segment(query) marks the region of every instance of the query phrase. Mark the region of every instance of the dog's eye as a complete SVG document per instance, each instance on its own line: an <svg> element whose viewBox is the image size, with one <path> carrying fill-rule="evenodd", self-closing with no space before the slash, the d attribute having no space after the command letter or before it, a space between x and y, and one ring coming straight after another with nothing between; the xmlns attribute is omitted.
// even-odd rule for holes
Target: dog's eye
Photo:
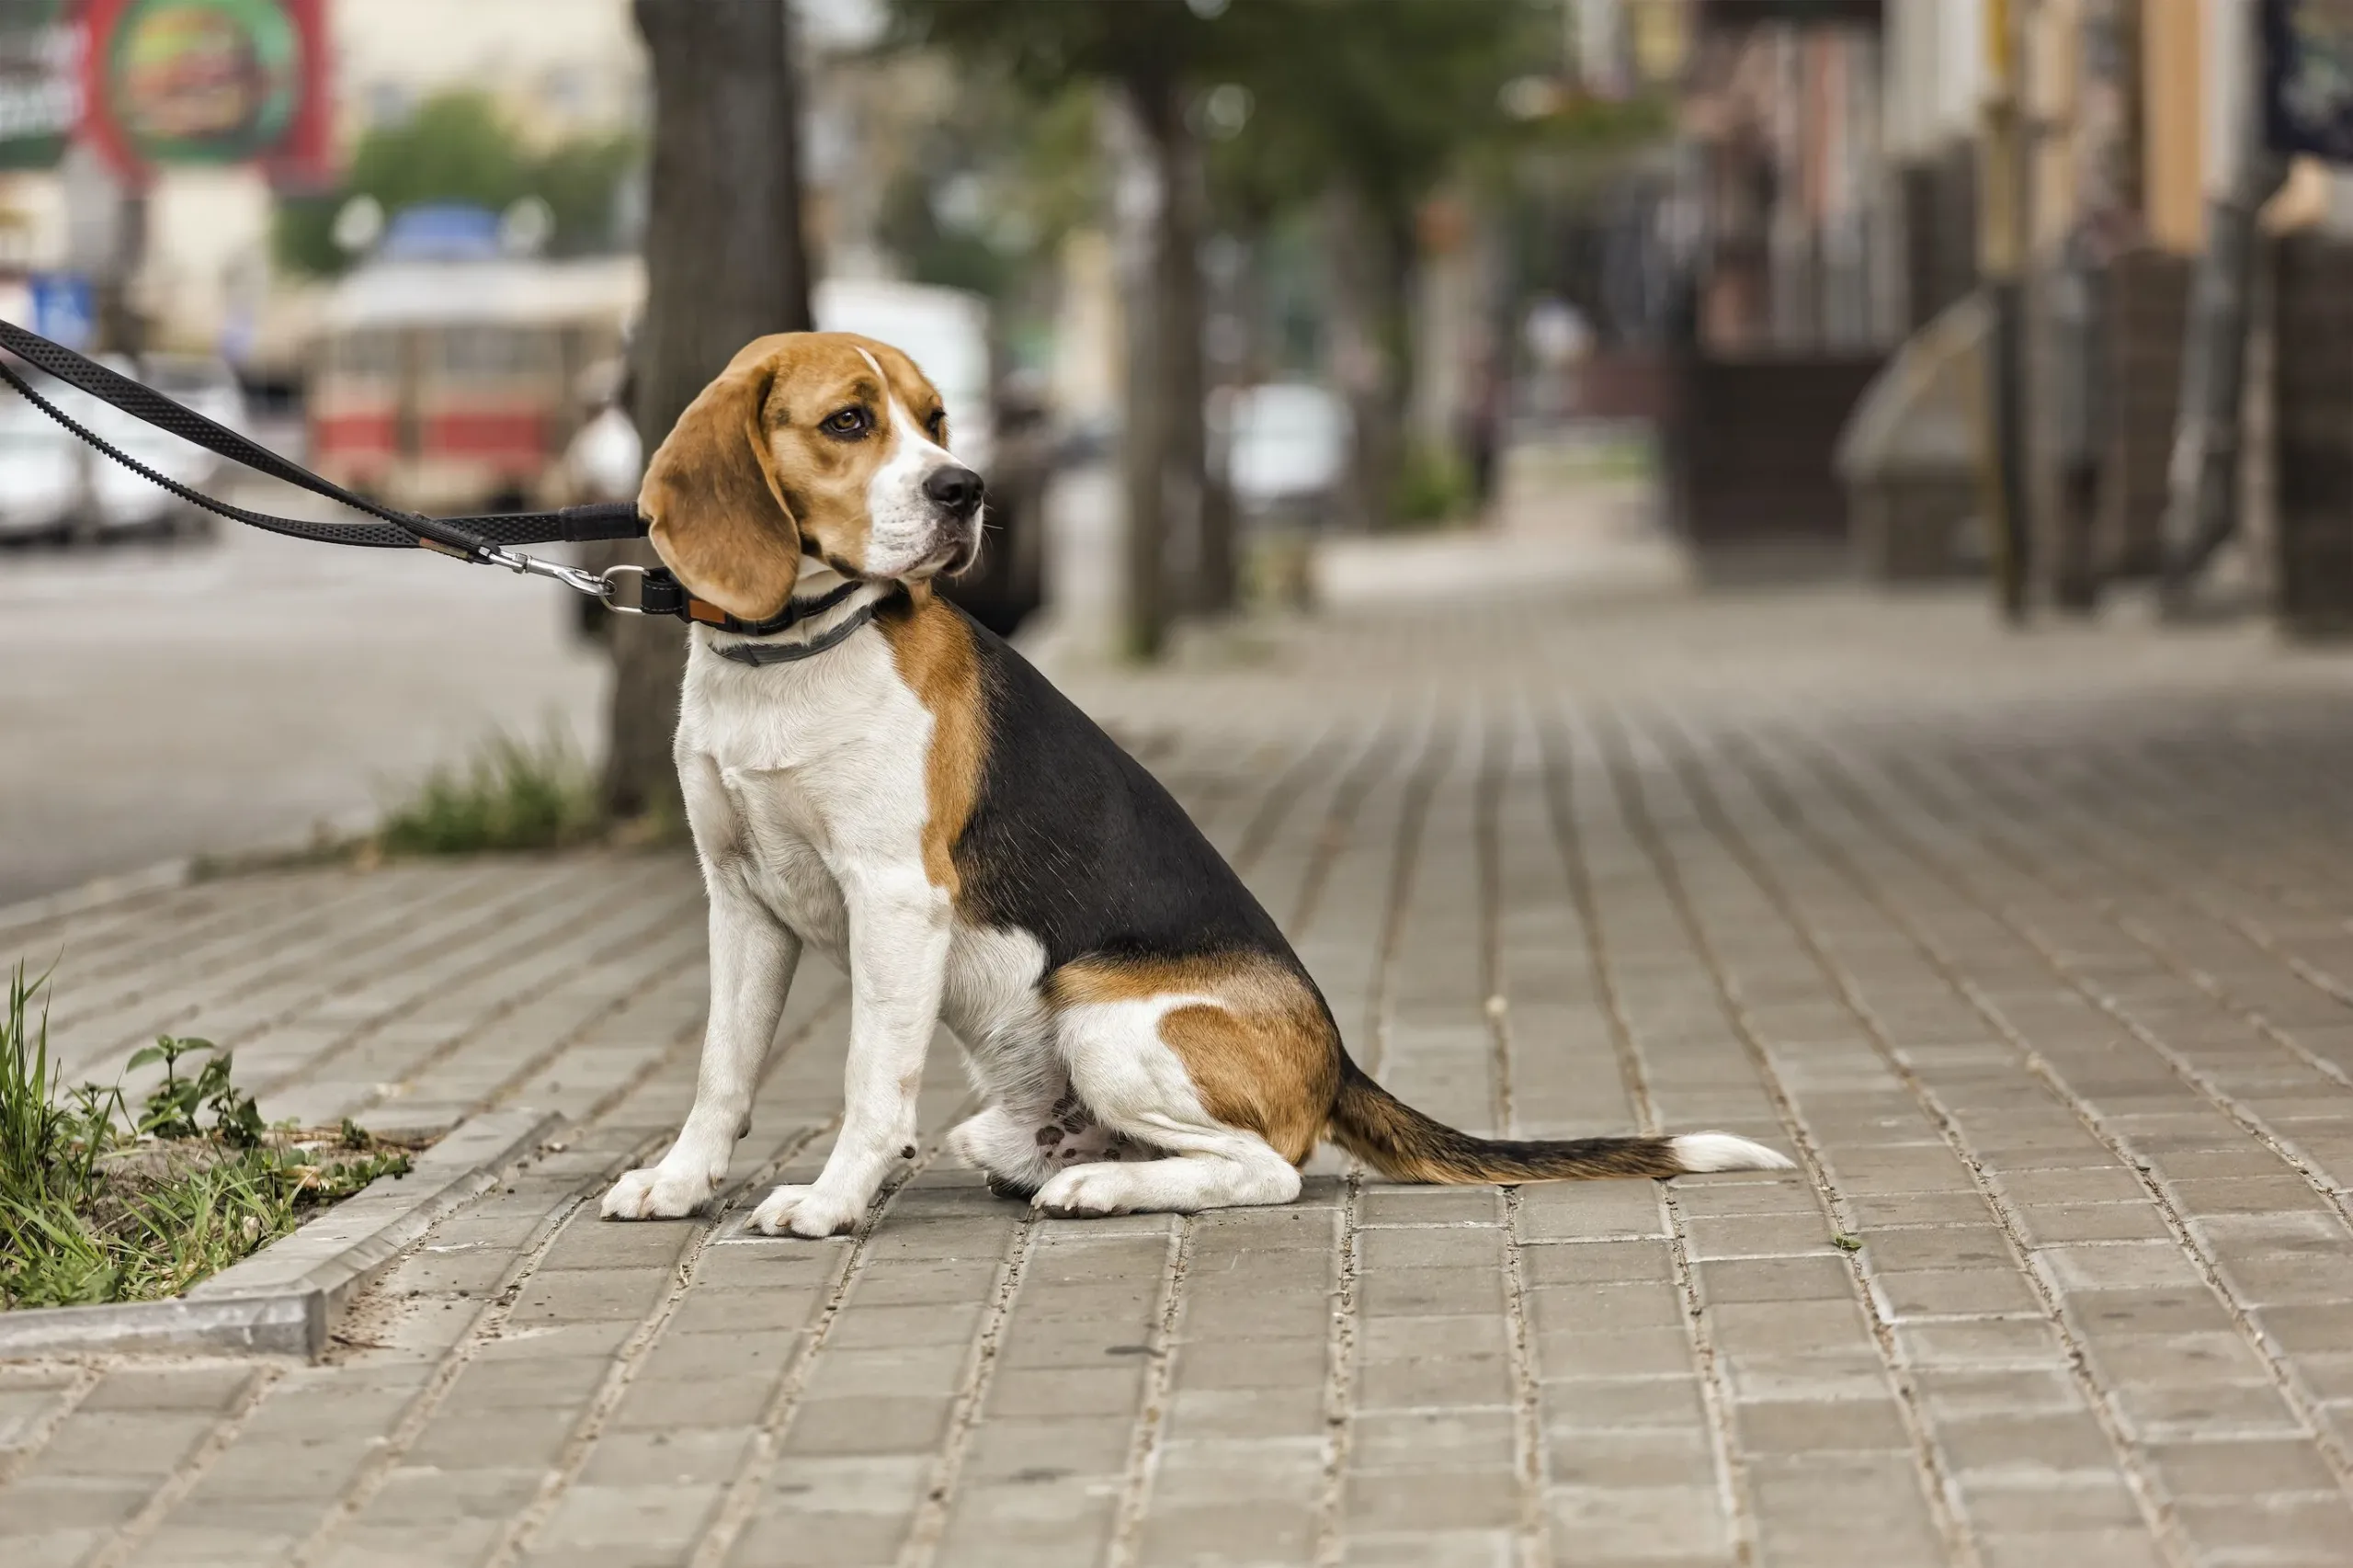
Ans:
<svg viewBox="0 0 2353 1568"><path fill-rule="evenodd" d="M868 415L861 407L852 406L836 412L824 422L824 429L840 436L852 437L861 435L869 428Z"/></svg>
<svg viewBox="0 0 2353 1568"><path fill-rule="evenodd" d="M944 409L934 412L926 422L926 427L928 434L934 441L943 441L945 437L946 420Z"/></svg>

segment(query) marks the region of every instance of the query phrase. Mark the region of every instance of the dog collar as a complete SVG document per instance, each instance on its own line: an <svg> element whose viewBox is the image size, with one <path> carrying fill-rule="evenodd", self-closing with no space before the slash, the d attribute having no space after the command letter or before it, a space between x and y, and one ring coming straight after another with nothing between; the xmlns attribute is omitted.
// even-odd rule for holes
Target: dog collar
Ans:
<svg viewBox="0 0 2353 1568"><path fill-rule="evenodd" d="M894 585L892 590L860 607L838 624L803 642L775 644L753 642L733 642L712 647L713 653L733 662L754 667L792 663L813 657L841 644L873 619L881 608L900 598L904 591ZM788 611L798 609L787 626L837 605L864 583L850 582L803 607L788 606Z"/></svg>
<svg viewBox="0 0 2353 1568"><path fill-rule="evenodd" d="M842 603L865 584L853 578L823 595L804 601L788 601L777 614L762 620L745 620L693 595L665 568L627 568L619 569L636 574L638 581L636 603L623 603L616 607L638 613L676 617L739 635L764 636L781 631Z"/></svg>

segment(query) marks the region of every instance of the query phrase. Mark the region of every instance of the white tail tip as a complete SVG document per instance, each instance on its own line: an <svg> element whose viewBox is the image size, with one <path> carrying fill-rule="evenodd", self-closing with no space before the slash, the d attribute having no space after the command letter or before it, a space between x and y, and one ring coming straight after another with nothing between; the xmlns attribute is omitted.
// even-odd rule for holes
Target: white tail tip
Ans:
<svg viewBox="0 0 2353 1568"><path fill-rule="evenodd" d="M1683 1170L1688 1173L1795 1169L1795 1163L1780 1153L1751 1140L1722 1132L1703 1132L1674 1136L1670 1145Z"/></svg>

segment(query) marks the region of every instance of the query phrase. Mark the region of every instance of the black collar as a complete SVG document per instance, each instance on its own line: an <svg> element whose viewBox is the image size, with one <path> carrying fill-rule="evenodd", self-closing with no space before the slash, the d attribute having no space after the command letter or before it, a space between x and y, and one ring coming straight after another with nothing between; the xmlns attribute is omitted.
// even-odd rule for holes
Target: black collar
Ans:
<svg viewBox="0 0 2353 1568"><path fill-rule="evenodd" d="M854 595L865 583L858 579L847 579L825 593L813 598L795 601L789 598L779 613L763 620L745 621L728 615L719 624L722 629L742 636L765 636L782 631L839 605Z"/></svg>
<svg viewBox="0 0 2353 1568"><path fill-rule="evenodd" d="M859 608L836 625L801 643L731 642L713 646L712 651L722 657L750 666L763 666L798 662L824 653L842 643L874 619L879 610L904 595L902 587L893 584L890 590ZM797 604L789 604L779 616L756 624L769 631L782 630L840 604L865 583L852 580L817 598Z"/></svg>

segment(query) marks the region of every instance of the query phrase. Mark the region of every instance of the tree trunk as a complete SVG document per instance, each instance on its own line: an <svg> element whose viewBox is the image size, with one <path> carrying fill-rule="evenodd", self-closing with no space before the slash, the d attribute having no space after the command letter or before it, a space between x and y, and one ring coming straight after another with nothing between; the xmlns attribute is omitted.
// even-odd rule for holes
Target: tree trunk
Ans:
<svg viewBox="0 0 2353 1568"><path fill-rule="evenodd" d="M1165 244L1172 196L1158 124L1172 111L1174 85L1144 75L1124 82L1120 104L1111 108L1106 128L1121 155L1118 200L1121 282L1123 292L1125 404L1120 449L1126 526L1124 540L1126 596L1123 651L1131 659L1149 661L1161 655L1172 607L1169 580L1170 539L1175 528L1166 477L1175 432L1166 297Z"/></svg>
<svg viewBox="0 0 2353 1568"><path fill-rule="evenodd" d="M1233 608L1235 574L1232 512L1210 476L1205 416L1209 382L1205 347L1206 299L1200 259L1207 230L1207 177L1200 143L1184 110L1182 89L1167 92L1161 113L1148 122L1165 195L1158 237L1156 276L1169 425L1165 482L1188 568L1181 601L1188 610L1214 614Z"/></svg>
<svg viewBox="0 0 2353 1568"><path fill-rule="evenodd" d="M1387 524L1398 479L1403 432L1399 355L1405 264L1395 232L1357 190L1336 186L1326 199L1324 228L1332 293L1331 354L1334 374L1347 405L1351 425L1350 459L1343 484L1342 513L1347 526L1364 532Z"/></svg>
<svg viewBox="0 0 2353 1568"><path fill-rule="evenodd" d="M633 418L650 454L695 395L748 340L765 334L810 328L809 273L802 238L797 148L797 99L786 8L781 0L634 0L635 21L651 55L654 92L650 210L646 226L647 302L633 350ZM671 752L685 653L684 626L667 619L619 617L611 629L615 670L604 796L616 815L676 812L676 787Z"/></svg>

